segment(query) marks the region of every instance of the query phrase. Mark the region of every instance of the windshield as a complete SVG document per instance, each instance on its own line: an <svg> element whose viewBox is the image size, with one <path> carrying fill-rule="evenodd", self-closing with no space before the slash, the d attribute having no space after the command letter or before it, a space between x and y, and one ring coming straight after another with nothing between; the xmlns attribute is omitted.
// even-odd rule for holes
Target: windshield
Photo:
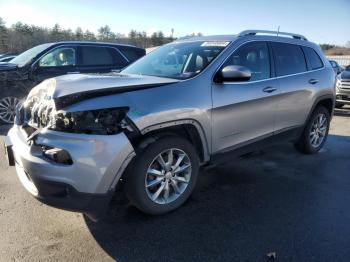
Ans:
<svg viewBox="0 0 350 262"><path fill-rule="evenodd" d="M28 50L22 53L10 61L12 63L16 64L20 67L25 65L28 63L40 53L53 44L48 43L50 44L45 44L39 45Z"/></svg>
<svg viewBox="0 0 350 262"><path fill-rule="evenodd" d="M158 48L152 52L138 60L123 70L122 73L148 75L180 79L187 79L198 74L206 68L210 63L229 43L225 41L199 41L195 42L186 42L169 44Z"/></svg>

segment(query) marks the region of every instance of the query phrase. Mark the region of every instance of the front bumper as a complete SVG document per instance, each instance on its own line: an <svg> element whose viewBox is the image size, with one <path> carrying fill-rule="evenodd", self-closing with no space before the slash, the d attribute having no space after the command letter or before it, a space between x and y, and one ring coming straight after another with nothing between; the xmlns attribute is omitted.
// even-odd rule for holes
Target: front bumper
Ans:
<svg viewBox="0 0 350 262"><path fill-rule="evenodd" d="M81 212L87 214L90 218L95 219L103 212L108 205L117 184L123 172L128 164L135 155L134 150L128 139L124 133L113 135L94 135L74 134L52 131L43 129L35 138L33 142L27 142L27 135L23 129L19 126L15 125L9 132L6 141L6 146L9 157L12 153L18 177L23 185L34 197L47 204L56 207L73 211ZM42 146L54 147L66 150L70 155L72 159L71 165L57 163L52 160L45 157L42 152Z"/></svg>

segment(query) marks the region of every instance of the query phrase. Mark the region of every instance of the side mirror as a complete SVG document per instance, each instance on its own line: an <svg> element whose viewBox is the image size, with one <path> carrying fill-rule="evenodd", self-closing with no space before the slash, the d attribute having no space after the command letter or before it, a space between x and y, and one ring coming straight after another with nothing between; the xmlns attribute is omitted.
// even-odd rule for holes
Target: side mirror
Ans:
<svg viewBox="0 0 350 262"><path fill-rule="evenodd" d="M246 81L250 80L251 76L251 72L247 67L236 65L231 65L225 67L220 70L215 78L215 82L221 83L224 82L229 82Z"/></svg>

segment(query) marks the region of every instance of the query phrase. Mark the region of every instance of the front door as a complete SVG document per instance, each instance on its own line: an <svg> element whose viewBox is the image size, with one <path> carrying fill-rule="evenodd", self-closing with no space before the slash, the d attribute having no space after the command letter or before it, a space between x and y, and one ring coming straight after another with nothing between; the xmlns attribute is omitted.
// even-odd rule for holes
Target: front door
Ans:
<svg viewBox="0 0 350 262"><path fill-rule="evenodd" d="M226 61L222 67L233 65L240 65L246 67L250 70L252 75L250 80L241 82L226 82L212 85L212 98L213 102L212 117L212 147L213 153L217 153L238 147L263 138L273 134L279 88L278 83L275 79L271 79L270 59L271 57L267 43L260 41L253 41L245 44L238 48Z"/></svg>
<svg viewBox="0 0 350 262"><path fill-rule="evenodd" d="M78 73L77 68L76 57L76 47L72 46L61 46L63 47L58 47L50 51L41 58L34 66L35 68L33 72L33 77L37 83L39 83L44 80L49 78L72 73Z"/></svg>

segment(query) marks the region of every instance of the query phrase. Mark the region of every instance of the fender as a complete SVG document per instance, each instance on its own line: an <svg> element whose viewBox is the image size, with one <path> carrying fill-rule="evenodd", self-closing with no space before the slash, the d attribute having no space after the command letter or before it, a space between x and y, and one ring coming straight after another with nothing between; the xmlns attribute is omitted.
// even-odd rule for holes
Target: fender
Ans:
<svg viewBox="0 0 350 262"><path fill-rule="evenodd" d="M200 137L202 145L203 151L203 158L204 162L206 162L210 160L210 153L208 143L208 141L206 137L203 129L199 122L193 119L182 119L180 120L164 122L149 126L140 130L141 135L144 135L152 131L158 130L169 127L175 126L179 126L187 124L191 125L195 127Z"/></svg>
<svg viewBox="0 0 350 262"><path fill-rule="evenodd" d="M323 100L330 99L332 100L332 110L330 116L331 114L331 118L333 116L335 104L335 95L333 94L326 94L328 95L323 95L319 97L316 98L310 111L308 115L306 123L308 122L310 118L312 113L316 107L319 102Z"/></svg>
<svg viewBox="0 0 350 262"><path fill-rule="evenodd" d="M312 114L319 102L323 100L330 99L332 100L332 110L330 115L332 119L333 116L335 104L335 95L333 94L325 94L327 95L323 95L316 98L312 106L310 111L309 112L305 122L299 132L297 137L299 138L302 134L303 133L306 126L310 119Z"/></svg>

